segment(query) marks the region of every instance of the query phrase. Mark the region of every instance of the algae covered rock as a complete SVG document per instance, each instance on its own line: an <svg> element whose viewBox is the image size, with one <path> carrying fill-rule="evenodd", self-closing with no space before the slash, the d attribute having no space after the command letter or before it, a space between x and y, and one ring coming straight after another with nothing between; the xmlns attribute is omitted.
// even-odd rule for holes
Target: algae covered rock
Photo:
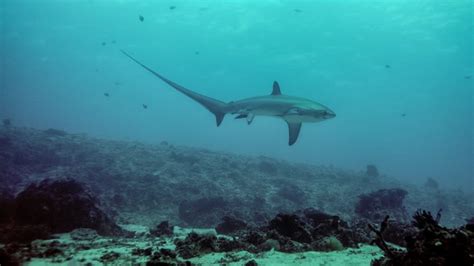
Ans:
<svg viewBox="0 0 474 266"><path fill-rule="evenodd" d="M95 229L99 234L106 235L115 235L123 233L123 230L118 226L99 208L97 199L86 189L84 185L72 179L51 180L47 179L37 184L32 184L17 196L15 203L15 215L14 220L17 225L44 225L51 229L51 233L59 233L68 232L77 228L88 228Z"/></svg>

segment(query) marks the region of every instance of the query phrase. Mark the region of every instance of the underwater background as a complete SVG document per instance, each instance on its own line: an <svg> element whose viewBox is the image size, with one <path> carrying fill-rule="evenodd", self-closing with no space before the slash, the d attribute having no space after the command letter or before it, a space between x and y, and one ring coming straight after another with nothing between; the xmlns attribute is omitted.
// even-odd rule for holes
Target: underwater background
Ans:
<svg viewBox="0 0 474 266"><path fill-rule="evenodd" d="M189 1L75 0L2 0L0 10L0 265L374 265L474 265L474 244L473 30L474 2L470 0L399 0L381 1L369 0L299 1L267 0ZM273 81L278 81L283 94L311 99L335 111L336 117L317 123L304 123L297 143L288 146L288 126L283 120L258 115L251 125L228 114L218 128L213 114L128 59L123 50L169 79L193 91L226 102L271 94Z"/></svg>
<svg viewBox="0 0 474 266"><path fill-rule="evenodd" d="M435 177L446 186L473 188L473 100L472 96L473 46L472 1L373 1L263 1L62 1L6 0L1 2L1 76L0 117L10 119L17 125L39 128L58 128L73 132L83 132L97 137L155 143L165 140L171 143L244 154L263 155L301 162L328 164L355 170L364 169L366 164L376 164L383 173L416 183L422 182L428 177ZM258 117L251 126L227 116L219 129L209 112L137 66L119 52L124 49L155 70L188 88L226 102L253 96L270 94L273 80L279 81L283 94L310 98L327 106L337 113L335 119L316 124L304 124L298 143L290 148L287 144L287 125L278 119Z"/></svg>

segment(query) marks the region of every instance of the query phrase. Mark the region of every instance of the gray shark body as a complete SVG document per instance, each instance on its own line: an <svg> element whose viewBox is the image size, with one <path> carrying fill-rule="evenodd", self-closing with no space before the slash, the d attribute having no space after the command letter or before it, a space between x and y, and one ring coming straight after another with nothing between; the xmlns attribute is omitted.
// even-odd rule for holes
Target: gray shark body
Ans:
<svg viewBox="0 0 474 266"><path fill-rule="evenodd" d="M122 51L125 55L150 72L175 89L199 103L215 115L218 127L226 114L236 115L235 119L246 119L247 123L251 124L255 116L268 116L280 118L287 122L289 130L289 145L293 145L298 138L300 131L303 122L318 122L335 117L335 113L328 108L314 101L304 98L290 96L281 94L279 84L275 81L273 84L273 89L271 95L253 97L227 103L212 98L198 93L188 89L170 80L143 64L133 57L124 51Z"/></svg>

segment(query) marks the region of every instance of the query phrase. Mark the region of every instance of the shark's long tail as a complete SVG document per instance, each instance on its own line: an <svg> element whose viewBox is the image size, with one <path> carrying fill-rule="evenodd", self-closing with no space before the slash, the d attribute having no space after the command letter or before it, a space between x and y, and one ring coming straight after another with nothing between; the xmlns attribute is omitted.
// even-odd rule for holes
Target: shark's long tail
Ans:
<svg viewBox="0 0 474 266"><path fill-rule="evenodd" d="M138 64L159 78L163 81L171 86L178 91L182 93L201 104L207 109L214 114L216 118L216 123L218 127L220 125L226 113L225 109L226 109L227 104L221 101L200 94L190 90L170 80L158 73L146 66L126 52L121 49L121 52Z"/></svg>

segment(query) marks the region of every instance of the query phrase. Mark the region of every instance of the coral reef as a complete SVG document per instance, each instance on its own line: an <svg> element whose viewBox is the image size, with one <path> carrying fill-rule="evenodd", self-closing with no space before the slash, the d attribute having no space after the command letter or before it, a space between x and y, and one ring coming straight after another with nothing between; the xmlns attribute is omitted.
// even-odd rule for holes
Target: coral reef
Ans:
<svg viewBox="0 0 474 266"><path fill-rule="evenodd" d="M474 265L474 231L472 227L464 226L454 229L449 229L439 225L440 211L435 219L430 212L422 211L417 211L413 217L412 223L418 230L417 232L406 236L406 243L407 241L406 251L394 248L390 246L385 242L384 235L386 229L390 226L388 221L389 217L387 216L378 229L369 224L369 228L376 233L376 237L373 242L377 244L384 252L385 256L372 262L372 266L411 265L417 266L428 265Z"/></svg>
<svg viewBox="0 0 474 266"><path fill-rule="evenodd" d="M292 212L297 209L313 207L326 212L335 213L346 221L354 219L354 207L359 200L357 196L390 187L397 187L408 192L404 204L409 214L419 208L434 209L442 207L447 221L455 225L461 225L466 217L474 215L474 207L468 203L471 194L440 190L433 202L433 193L425 189L404 184L388 177L367 179L366 173L351 172L331 167L291 163L262 156L256 157L234 155L193 148L175 146L164 141L157 145L94 139L83 135L71 134L56 129L41 130L13 127L0 127L0 191L4 190L13 195L21 191L31 183L40 181L46 178L54 179L68 177L87 184L100 200L102 209L120 223L136 223L152 226L158 221L167 220L176 225L199 227L215 227L223 216L231 216L251 224L264 224L279 212ZM386 215L375 210L377 218L373 217L378 222ZM397 215L389 213L393 218L398 219Z"/></svg>
<svg viewBox="0 0 474 266"><path fill-rule="evenodd" d="M234 155L200 149L175 146L164 141L159 146L130 142L99 140L54 129L38 130L8 126L0 128L0 243L0 261L22 262L30 258L43 258L53 262L71 262L85 264L91 260L76 255L89 250L99 250L93 260L105 263L163 265L169 264L188 265L200 258L223 252L220 263L259 261L256 254L279 252L291 254L309 251L346 251L370 242L370 232L378 232L380 245L393 253L385 256L388 261L404 252L391 250L389 242L410 249L434 243L416 238L424 230L428 234L434 234L442 245L456 245L443 237L443 233L464 243L461 236L472 232L473 222L457 230L433 226L426 214L418 213L415 225L407 222L408 213L414 213L417 208L430 209L443 208L443 223L459 226L474 215L474 207L471 202L472 193L448 190L443 187L432 189L404 184L390 177L368 178L378 176L375 166L366 173L352 172L333 167L291 163L262 156L256 157ZM118 228L117 223L125 227L131 224L151 227L131 235ZM366 228L367 222L380 223L388 214L394 220L387 220L383 230ZM199 233L197 227L216 228L217 234ZM196 232L184 235L179 233L182 226L195 228ZM50 234L70 231L66 241ZM104 249L121 246L126 252ZM446 249L439 254L449 254L454 251Z"/></svg>

